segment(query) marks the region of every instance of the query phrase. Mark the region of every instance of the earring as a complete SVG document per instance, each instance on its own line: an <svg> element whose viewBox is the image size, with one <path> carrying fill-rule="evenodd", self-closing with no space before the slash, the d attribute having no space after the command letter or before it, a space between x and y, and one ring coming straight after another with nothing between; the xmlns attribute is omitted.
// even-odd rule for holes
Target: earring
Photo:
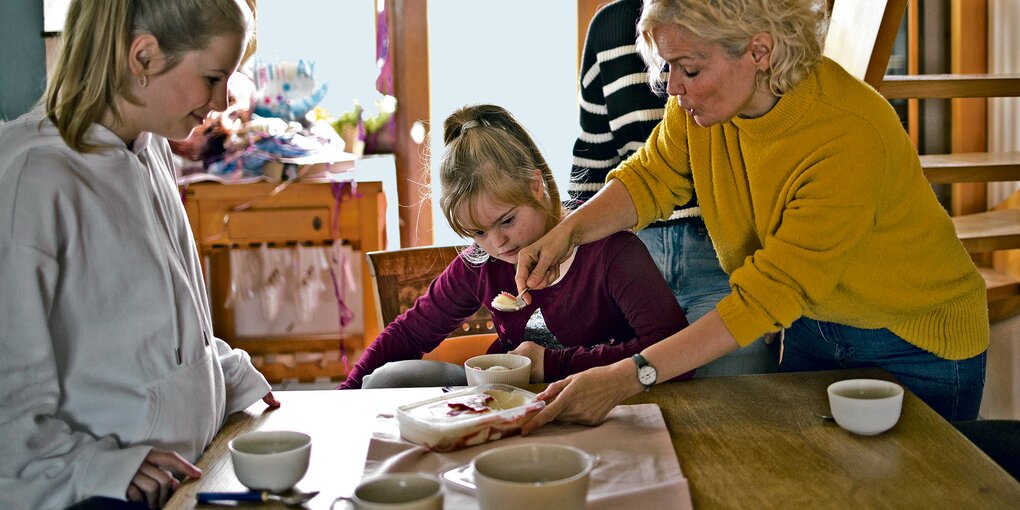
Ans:
<svg viewBox="0 0 1020 510"><path fill-rule="evenodd" d="M148 79L147 75L143 74L137 81L140 87L144 88L146 87L148 83Z"/></svg>

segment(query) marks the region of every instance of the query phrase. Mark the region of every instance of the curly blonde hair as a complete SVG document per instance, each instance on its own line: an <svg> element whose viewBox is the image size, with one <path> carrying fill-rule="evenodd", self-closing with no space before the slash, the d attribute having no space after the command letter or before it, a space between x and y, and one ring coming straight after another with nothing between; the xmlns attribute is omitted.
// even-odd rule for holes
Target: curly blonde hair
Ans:
<svg viewBox="0 0 1020 510"><path fill-rule="evenodd" d="M751 36L763 32L770 33L775 43L771 53L769 69L762 78L774 95L781 96L799 83L821 60L824 36L829 23L826 0L645 0L638 28L637 45L649 68L649 80L654 87L661 88L660 71L665 64L655 51L651 30L666 24L676 24L708 42L719 45L733 58L746 53Z"/></svg>

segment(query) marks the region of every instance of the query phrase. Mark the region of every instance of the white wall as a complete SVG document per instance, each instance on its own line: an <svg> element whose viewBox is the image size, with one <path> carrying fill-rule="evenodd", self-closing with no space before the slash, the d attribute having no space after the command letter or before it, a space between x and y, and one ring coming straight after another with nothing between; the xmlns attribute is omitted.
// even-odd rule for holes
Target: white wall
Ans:
<svg viewBox="0 0 1020 510"><path fill-rule="evenodd" d="M59 32L63 30L66 14L69 8L70 0L43 0L44 18L44 23L43 30L47 32Z"/></svg>
<svg viewBox="0 0 1020 510"><path fill-rule="evenodd" d="M1020 30L1017 30L1017 22L1020 18L1020 0L990 0L988 5L989 63L989 72L995 74L1013 74L1020 73ZM988 136L989 150L993 152L1007 152L1020 150L1020 127L1017 122L1020 117L1020 97L989 99ZM1012 182L994 182L988 184L988 207L992 208L1011 196L1020 187L1020 183Z"/></svg>

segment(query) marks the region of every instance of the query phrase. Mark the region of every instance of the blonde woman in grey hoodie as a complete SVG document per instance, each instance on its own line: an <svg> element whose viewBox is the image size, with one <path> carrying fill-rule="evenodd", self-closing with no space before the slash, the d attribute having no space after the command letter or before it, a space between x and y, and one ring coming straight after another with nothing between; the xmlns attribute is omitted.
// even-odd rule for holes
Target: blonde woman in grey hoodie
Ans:
<svg viewBox="0 0 1020 510"><path fill-rule="evenodd" d="M104 506L103 498L131 501L149 509L164 505L182 478L202 476L194 464L229 415L262 399L272 408L279 405L264 377L252 366L249 356L213 336L200 262L177 190L167 139L184 139L211 112L226 108L226 80L235 69L253 29L252 11L240 0L75 0L70 5L62 52L42 106L0 128L0 366L0 508L57 509L84 501Z"/></svg>

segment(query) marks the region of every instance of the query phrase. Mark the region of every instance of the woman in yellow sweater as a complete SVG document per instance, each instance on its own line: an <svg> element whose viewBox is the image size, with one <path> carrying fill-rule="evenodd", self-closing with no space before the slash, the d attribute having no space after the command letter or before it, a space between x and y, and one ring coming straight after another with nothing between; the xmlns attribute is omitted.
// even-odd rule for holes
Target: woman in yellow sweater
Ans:
<svg viewBox="0 0 1020 510"><path fill-rule="evenodd" d="M604 190L519 255L517 288L541 288L556 277L557 264L575 247L629 227L637 229L668 214L695 190L723 269L730 275L731 292L706 316L633 358L578 374L554 384L539 396L549 404L525 429L527 433L552 419L592 424L600 422L614 405L642 389L702 365L767 333L785 329L781 372L876 366L887 370L947 420L975 419L983 392L988 323L984 283L955 234L953 225L923 176L917 155L892 108L877 92L820 54L826 16L823 0L646 0L639 26L639 41L651 70L668 66L666 116L641 149L609 174Z"/></svg>

